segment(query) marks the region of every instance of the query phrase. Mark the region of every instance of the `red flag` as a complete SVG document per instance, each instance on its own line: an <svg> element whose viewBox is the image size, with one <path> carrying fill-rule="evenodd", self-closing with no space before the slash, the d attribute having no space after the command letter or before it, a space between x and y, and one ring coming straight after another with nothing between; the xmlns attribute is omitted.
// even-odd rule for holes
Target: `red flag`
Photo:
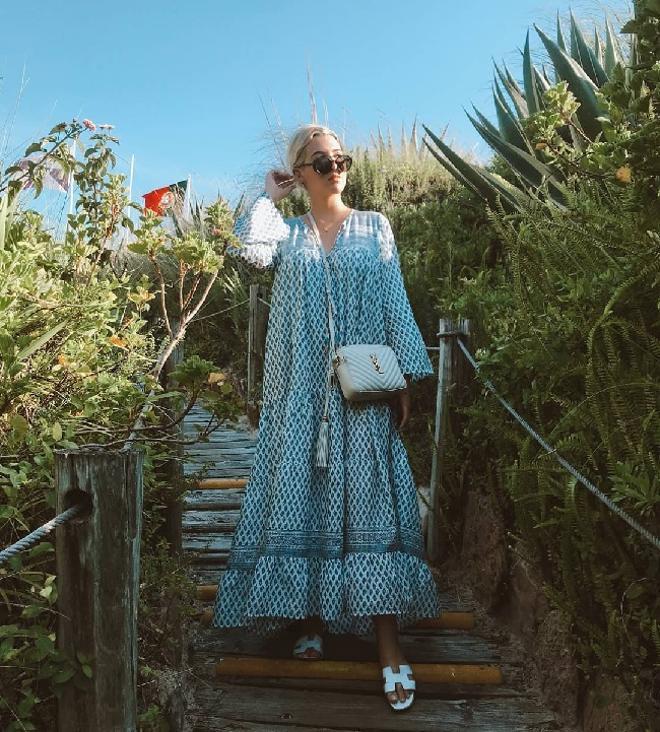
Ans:
<svg viewBox="0 0 660 732"><path fill-rule="evenodd" d="M187 185L187 180L164 187L152 190L151 192L142 195L145 202L145 213L148 208L160 215L166 214L170 209L180 207L183 201Z"/></svg>

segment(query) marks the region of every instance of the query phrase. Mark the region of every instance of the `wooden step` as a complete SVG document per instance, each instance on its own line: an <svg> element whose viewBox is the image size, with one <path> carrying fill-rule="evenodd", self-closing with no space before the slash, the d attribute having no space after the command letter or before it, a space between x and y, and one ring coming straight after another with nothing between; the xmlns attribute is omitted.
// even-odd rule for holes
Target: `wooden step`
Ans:
<svg viewBox="0 0 660 732"><path fill-rule="evenodd" d="M257 658L250 656L227 656L215 664L215 676L270 677L287 677L327 679L349 679L377 681L382 680L382 671L377 661L339 661ZM503 683L503 677L500 668L494 665L416 663L414 674L416 679L421 682L497 685Z"/></svg>
<svg viewBox="0 0 660 732"><path fill-rule="evenodd" d="M197 556L201 558L205 555L229 553L233 538L233 533L227 532L215 532L200 534L183 534L182 539L182 547L185 552L189 552L191 556Z"/></svg>
<svg viewBox="0 0 660 732"><path fill-rule="evenodd" d="M435 629L433 635L417 634L414 627L408 625L398 633L401 650L410 663L489 664L505 664L510 667L518 665L518 656L508 647L502 647L486 638L459 630ZM197 627L189 640L189 651L196 653L203 652L216 659L231 655L290 659L293 646L300 634L296 623L292 620L290 626L272 635L264 637L248 632L243 627L233 628ZM326 633L323 637L324 660L359 661L375 661L378 657L378 644L376 634L356 635L348 633Z"/></svg>
<svg viewBox="0 0 660 732"><path fill-rule="evenodd" d="M205 534L215 532L228 532L233 533L240 517L240 510L232 510L225 509L217 511L213 510L189 511L183 511L181 524L183 533Z"/></svg>
<svg viewBox="0 0 660 732"><path fill-rule="evenodd" d="M245 488L248 481L248 477L243 476L219 477L215 477L203 479L199 481L196 487L197 490L222 489L237 488Z"/></svg>
<svg viewBox="0 0 660 732"><path fill-rule="evenodd" d="M527 698L499 697L460 699L442 699L425 696L422 683L413 706L402 713L393 712L382 693L382 680L380 676L373 684L372 694L313 690L272 688L255 685L232 684L219 679L212 685L199 684L189 713L195 721L194 732L216 732L241 729L251 732L329 732L336 730L370 732L418 732L423 729L445 732L546 732L554 722L554 717ZM305 664L320 663L312 661L300 661Z"/></svg>
<svg viewBox="0 0 660 732"><path fill-rule="evenodd" d="M224 467L222 463L213 463L213 461L209 461L211 467L203 469L208 479L222 479L243 480L247 481L246 472L249 472L247 465L232 467ZM202 469L200 465L183 463L184 475L188 476ZM218 486L209 486L213 488Z"/></svg>
<svg viewBox="0 0 660 732"><path fill-rule="evenodd" d="M289 689L301 689L325 691L343 691L349 693L360 692L371 696L377 688L372 681L349 679L328 679L272 677L260 677L256 680L250 677L233 676L229 677L216 677L215 672L216 659L203 652L191 651L188 657L190 672L195 676L211 682L221 680L238 685L254 685L278 688L284 693ZM505 664L498 664L502 672L504 682L498 685L488 684L459 684L427 682L419 688L421 695L440 698L457 699L480 697L521 697L527 695L513 684L520 683L521 674L517 668L513 670Z"/></svg>
<svg viewBox="0 0 660 732"><path fill-rule="evenodd" d="M183 510L195 510L199 511L208 510L229 510L240 509L244 501L245 491L243 487L239 488L210 489L189 491L184 494L182 504Z"/></svg>

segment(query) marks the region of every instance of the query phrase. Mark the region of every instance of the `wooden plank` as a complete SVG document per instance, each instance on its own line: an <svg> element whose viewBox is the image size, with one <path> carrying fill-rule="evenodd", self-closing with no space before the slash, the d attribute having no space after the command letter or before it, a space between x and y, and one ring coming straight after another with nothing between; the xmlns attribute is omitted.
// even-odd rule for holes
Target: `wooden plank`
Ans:
<svg viewBox="0 0 660 732"><path fill-rule="evenodd" d="M215 455L205 459L194 459L186 461L182 466L185 472L189 475L195 472L204 472L207 474L202 477L231 477L222 475L223 471L235 471L240 469L239 477L248 477L252 468L253 463L252 460L230 460Z"/></svg>
<svg viewBox="0 0 660 732"><path fill-rule="evenodd" d="M190 534L199 533L226 532L233 532L240 517L240 510L225 510L217 511L206 510L202 511L183 511L181 523L183 531Z"/></svg>
<svg viewBox="0 0 660 732"><path fill-rule="evenodd" d="M212 489L188 491L184 496L182 502L184 510L213 510L240 509L243 503L245 492L245 488L226 488L224 489Z"/></svg>
<svg viewBox="0 0 660 732"><path fill-rule="evenodd" d="M204 445L216 445L231 444L239 446L254 447L258 440L258 433L241 432L222 430L213 430L203 435L207 424L184 424L183 431L187 439L194 437L199 436L199 439L194 447Z"/></svg>
<svg viewBox="0 0 660 732"><path fill-rule="evenodd" d="M436 663L440 662L455 663L487 664L503 662L513 665L517 657L505 647L501 648L487 639L460 633L438 631L434 636L409 635L403 631L399 634L401 649L410 663ZM241 628L236 629L200 628L190 642L190 648L195 651L204 651L217 657L232 654L290 659L293 645L298 633L290 630L266 638L247 633ZM375 637L325 633L324 638L324 656L326 660L367 661L377 658L377 642Z"/></svg>
<svg viewBox="0 0 660 732"><path fill-rule="evenodd" d="M255 677L270 676L325 679L330 678L355 679L381 681L382 671L377 661L303 660L291 658L273 658L246 656L225 655L216 663L215 672L218 677L235 675ZM472 684L500 684L504 681L501 669L493 664L433 663L415 663L415 678L420 682L427 681Z"/></svg>
<svg viewBox="0 0 660 732"><path fill-rule="evenodd" d="M242 479L247 480L246 469L237 467L230 467L225 469L220 466L216 466L214 470L209 470L206 477L213 479L234 479L238 480ZM188 475L198 471L195 469L188 469L184 472ZM212 485L208 487L222 487Z"/></svg>
<svg viewBox="0 0 660 732"><path fill-rule="evenodd" d="M269 732L335 732L327 727L320 728L316 726L312 727L295 725L281 724L274 725L270 724L265 725L259 723L243 721L237 723L233 720L215 716L208 720L203 714L198 717L191 711L190 716L192 727L186 727L193 732Z"/></svg>
<svg viewBox="0 0 660 732"><path fill-rule="evenodd" d="M207 450L219 449L242 450L254 451L256 444L256 439L252 438L233 435L213 440L209 438L208 440L201 440L194 445L188 446L187 452L203 452Z"/></svg>
<svg viewBox="0 0 660 732"><path fill-rule="evenodd" d="M253 686L232 685L218 681L211 687L199 686L193 710L196 717L199 730L232 729L226 722L256 722L271 726L273 732L281 722L332 730L359 730L363 732L419 732L423 730L438 730L444 732L530 732L530 728L554 722L552 716L527 699L501 698L446 700L427 698L420 692L412 707L402 714L393 713L382 692L382 680L374 680L374 691L373 695L287 689L285 694L282 690ZM220 717L222 726L213 726L213 719ZM311 665L314 661L300 661Z"/></svg>
<svg viewBox="0 0 660 732"><path fill-rule="evenodd" d="M195 552L222 553L230 550L233 536L234 535L220 532L216 532L202 535L187 535L183 537L183 547L185 551Z"/></svg>
<svg viewBox="0 0 660 732"><path fill-rule="evenodd" d="M196 490L245 488L249 479L246 475L242 476L218 478L209 478L201 479L196 487Z"/></svg>
<svg viewBox="0 0 660 732"><path fill-rule="evenodd" d="M257 685L261 687L278 688L286 693L286 689L316 689L320 691L343 691L351 693L360 692L366 694L374 694L374 682L370 681L340 678L334 679L263 677L255 678L235 676L222 677L222 682L234 685L252 686ZM500 697L509 697L518 698L527 696L526 692L512 686L509 682L510 677L515 677L516 682L520 676L517 669L510 670L506 664L500 664L506 683L501 685L459 684L438 683L426 681L420 689L420 694L429 697L452 699ZM197 677L208 679L215 683L213 676L217 660L204 652L190 651L188 658L190 671Z"/></svg>

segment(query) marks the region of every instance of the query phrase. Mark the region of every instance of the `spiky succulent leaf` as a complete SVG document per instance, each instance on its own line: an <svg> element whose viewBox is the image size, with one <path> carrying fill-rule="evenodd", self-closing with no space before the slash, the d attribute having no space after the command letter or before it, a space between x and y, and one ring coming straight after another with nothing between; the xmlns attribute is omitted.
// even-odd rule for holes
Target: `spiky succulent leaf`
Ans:
<svg viewBox="0 0 660 732"><path fill-rule="evenodd" d="M588 44L572 12L571 13L571 37L576 48L577 60L596 86L600 87L608 81L608 75L598 61L595 54Z"/></svg>
<svg viewBox="0 0 660 732"><path fill-rule="evenodd" d="M487 178L480 169L465 161L425 125L422 125L427 134L443 154L444 158L424 139L424 143L436 159L456 178L467 187L485 200L492 206L496 206L498 201L510 210L518 210L519 206L515 197L504 189L495 187Z"/></svg>
<svg viewBox="0 0 660 732"><path fill-rule="evenodd" d="M564 35L560 19L559 12L557 12L557 45L566 53L568 53L568 50Z"/></svg>
<svg viewBox="0 0 660 732"><path fill-rule="evenodd" d="M577 111L577 117L585 134L592 140L602 131L601 123L596 119L604 113L596 96L598 88L578 63L568 55L537 26L535 25L536 30L545 46L547 51L561 78L567 81L570 90L580 103L580 107Z"/></svg>
<svg viewBox="0 0 660 732"><path fill-rule="evenodd" d="M496 63L494 64L497 73L503 85L507 91L511 99L519 119L525 119L529 114L527 104L523 92L508 70L505 65L505 73L503 73Z"/></svg>
<svg viewBox="0 0 660 732"><path fill-rule="evenodd" d="M512 144L523 149L531 149L518 120L512 114L510 109L506 104L501 89L495 80L494 95L494 102L501 136ZM489 122L475 109L482 123Z"/></svg>
<svg viewBox="0 0 660 732"><path fill-rule="evenodd" d="M604 68L607 74L604 63L604 56L603 45L599 33L596 27L594 30L594 50L598 61L600 65Z"/></svg>
<svg viewBox="0 0 660 732"><path fill-rule="evenodd" d="M528 30L527 34L525 46L523 53L523 78L525 94L529 114L536 114L540 109L539 101L535 82L533 66L531 59L530 44L530 35Z"/></svg>
<svg viewBox="0 0 660 732"><path fill-rule="evenodd" d="M538 189L547 184L549 195L559 203L565 203L565 190L559 182L550 168L525 151L510 144L498 136L492 135L488 129L466 112L467 116L480 134L495 151L502 156L512 169L532 188Z"/></svg>
<svg viewBox="0 0 660 732"><path fill-rule="evenodd" d="M608 17L606 20L606 40L604 64L605 71L607 72L608 76L611 75L617 63L623 64L623 60L619 45L610 21Z"/></svg>

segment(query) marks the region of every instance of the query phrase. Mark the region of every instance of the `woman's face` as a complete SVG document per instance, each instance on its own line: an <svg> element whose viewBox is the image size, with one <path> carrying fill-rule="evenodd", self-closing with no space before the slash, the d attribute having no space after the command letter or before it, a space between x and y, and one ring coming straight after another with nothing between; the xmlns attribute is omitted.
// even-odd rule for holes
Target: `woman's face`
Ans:
<svg viewBox="0 0 660 732"><path fill-rule="evenodd" d="M347 175L345 170L340 172L335 165L328 174L322 175L316 172L311 166L297 167L294 173L296 178L306 189L311 198L320 197L325 198L333 194L340 194L346 185ZM343 153L340 145L334 136L326 134L314 136L306 146L303 163L312 163L319 155L326 155L331 158L335 158Z"/></svg>

